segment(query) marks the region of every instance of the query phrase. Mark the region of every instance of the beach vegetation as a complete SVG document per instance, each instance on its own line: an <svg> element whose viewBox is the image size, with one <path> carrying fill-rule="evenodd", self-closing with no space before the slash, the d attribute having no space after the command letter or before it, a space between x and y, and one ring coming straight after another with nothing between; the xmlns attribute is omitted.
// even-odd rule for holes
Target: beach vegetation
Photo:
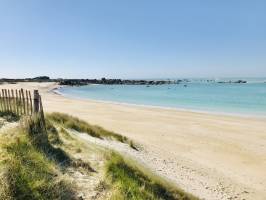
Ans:
<svg viewBox="0 0 266 200"><path fill-rule="evenodd" d="M54 161L54 157L50 151L50 154L44 152L52 149L46 149L49 145L49 141L43 128L40 125L39 119L37 116L35 119L22 121L20 126L15 129L10 130L10 133L1 136L1 142L0 147L1 151L0 168L0 199L10 200L17 199L24 200L29 199L33 200L56 199L76 199L75 191L72 185L66 180L62 176L59 165Z"/></svg>
<svg viewBox="0 0 266 200"><path fill-rule="evenodd" d="M115 133L111 131L106 130L100 126L92 125L80 119L73 116L61 113L56 112L47 115L47 119L48 119L66 128L76 130L74 131L86 133L93 137L96 137L101 139L106 138L110 138L119 141L123 143L130 143L129 139L126 137L119 134Z"/></svg>
<svg viewBox="0 0 266 200"><path fill-rule="evenodd" d="M145 174L141 169L133 165L128 161L122 158L119 154L112 152L108 157L106 167L106 175L108 180L111 184L113 188L113 192L111 198L113 200L148 200L160 200L164 199L171 200L196 200L197 198L190 195L181 190L176 188L154 176Z"/></svg>
<svg viewBox="0 0 266 200"><path fill-rule="evenodd" d="M46 129L48 136L48 138L51 144L57 145L61 145L62 143L61 139L60 138L59 133L55 126L48 120L44 121L46 122Z"/></svg>
<svg viewBox="0 0 266 200"><path fill-rule="evenodd" d="M8 122L17 122L20 118L20 116L13 112L7 111L0 111L0 117L7 121Z"/></svg>
<svg viewBox="0 0 266 200"><path fill-rule="evenodd" d="M67 200L75 200L81 198L77 195L79 192L75 183L69 181L67 173L67 169L76 170L82 169L86 174L99 173L100 169L95 170L91 165L90 161L86 160L79 156L88 150L80 144L65 128L78 126L77 130L84 132L89 125L84 122L76 118L72 119L68 115L57 114L48 116L44 122L40 115L35 115L29 118L25 118L21 119L18 126L9 130L7 134L0 135L0 199L11 200L15 199L24 200L44 200L48 199ZM196 198L178 189L139 167L132 161L127 160L117 153L97 149L93 150L93 146L91 146L90 154L94 154L98 157L99 152L104 159L104 164L101 169L105 174L94 189L100 193L102 192L111 193L107 199L116 200L161 200L165 199L170 200L195 200ZM70 149L70 145L65 145L66 142L75 144L75 148L71 151L65 152L63 148ZM63 127L57 127L58 124L70 124ZM99 131L100 138L107 136ZM74 159L75 154L79 154L78 159ZM80 121L83 126L79 127ZM135 147L134 143L129 144ZM63 119L59 118L62 115ZM98 129L105 131L104 129Z"/></svg>

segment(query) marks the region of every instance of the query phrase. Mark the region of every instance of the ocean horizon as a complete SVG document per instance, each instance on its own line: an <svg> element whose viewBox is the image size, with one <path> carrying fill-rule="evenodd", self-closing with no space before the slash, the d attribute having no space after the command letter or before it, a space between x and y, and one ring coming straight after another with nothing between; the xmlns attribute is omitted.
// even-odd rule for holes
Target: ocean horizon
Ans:
<svg viewBox="0 0 266 200"><path fill-rule="evenodd" d="M247 115L265 117L266 115L266 87L265 78L237 78L233 79L186 79L189 81L178 84L154 85L94 85L94 84L76 87L64 87L57 89L61 94L69 97L87 99L100 101L120 103L167 108L205 112L239 115ZM217 83L221 81L230 81L241 80L248 81L244 84L232 83Z"/></svg>

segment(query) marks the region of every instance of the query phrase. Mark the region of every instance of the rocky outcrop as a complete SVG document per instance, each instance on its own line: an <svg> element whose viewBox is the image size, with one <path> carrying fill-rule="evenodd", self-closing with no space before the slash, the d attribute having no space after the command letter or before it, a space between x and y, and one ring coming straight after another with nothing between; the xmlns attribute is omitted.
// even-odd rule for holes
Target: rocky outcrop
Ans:
<svg viewBox="0 0 266 200"><path fill-rule="evenodd" d="M183 81L181 80L174 81L170 80L131 80L113 79L109 79L103 78L101 79L66 79L60 80L59 84L61 85L65 85L78 86L90 84L99 84L118 85L155 85L172 84L177 84Z"/></svg>
<svg viewBox="0 0 266 200"><path fill-rule="evenodd" d="M240 84L243 83L241 84L246 83L248 82L244 80L230 81L232 80L228 81L220 81L216 83L233 83Z"/></svg>

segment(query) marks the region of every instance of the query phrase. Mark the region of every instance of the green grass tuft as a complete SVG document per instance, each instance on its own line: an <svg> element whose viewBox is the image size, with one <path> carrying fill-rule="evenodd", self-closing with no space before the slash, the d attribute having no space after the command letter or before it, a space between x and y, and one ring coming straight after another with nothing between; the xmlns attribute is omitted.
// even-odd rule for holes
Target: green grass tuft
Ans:
<svg viewBox="0 0 266 200"><path fill-rule="evenodd" d="M65 127L65 128L72 129L79 132L83 132L88 134L94 137L101 138L112 138L116 140L124 143L128 143L130 141L126 137L110 131L108 131L98 126L88 124L88 123L75 117L66 114L58 113L47 114L47 119L48 119L61 125Z"/></svg>
<svg viewBox="0 0 266 200"><path fill-rule="evenodd" d="M9 122L15 122L19 121L20 117L16 114L12 112L7 111L5 112L0 111L0 117L4 119Z"/></svg>
<svg viewBox="0 0 266 200"><path fill-rule="evenodd" d="M155 179L156 178L149 177L142 172L138 169L129 165L121 156L115 153L112 153L109 158L106 166L106 170L107 176L111 182L113 186L114 191L111 199L118 200L161 200L165 199L170 200L195 200L196 198L191 196L180 190L171 187Z"/></svg>
<svg viewBox="0 0 266 200"><path fill-rule="evenodd" d="M74 139L69 133L66 129L61 127L59 130L59 131L66 139L70 140L74 140Z"/></svg>
<svg viewBox="0 0 266 200"><path fill-rule="evenodd" d="M51 120L46 120L46 130L48 135L48 139L51 144L56 145L61 145L63 143L59 136L59 132L58 131L50 121Z"/></svg>
<svg viewBox="0 0 266 200"><path fill-rule="evenodd" d="M129 146L133 149L137 151L139 150L135 144L134 145L133 141L130 141Z"/></svg>
<svg viewBox="0 0 266 200"><path fill-rule="evenodd" d="M5 162L6 168L4 175L3 174L5 183L0 183L3 184L8 185L7 190L0 195L1 200L1 195L5 198L12 199L16 199L25 200L29 199L33 200L54 199L74 199L75 193L72 189L70 184L63 180L58 179L58 174L54 164L51 160L46 157L46 155L36 149L30 142L27 136L23 133L19 133L20 135L16 140L4 146L4 149L6 149L6 158Z"/></svg>

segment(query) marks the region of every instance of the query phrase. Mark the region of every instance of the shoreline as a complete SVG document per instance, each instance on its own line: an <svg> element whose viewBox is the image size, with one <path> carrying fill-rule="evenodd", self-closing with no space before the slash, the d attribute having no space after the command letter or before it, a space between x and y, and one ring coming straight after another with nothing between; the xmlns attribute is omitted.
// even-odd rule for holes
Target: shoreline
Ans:
<svg viewBox="0 0 266 200"><path fill-rule="evenodd" d="M198 114L205 114L217 116L239 117L246 118L262 119L266 119L266 115L240 113L213 111L209 111L197 109L181 108L173 107L161 106L142 104L121 102L104 100L99 100L87 98L77 97L65 94L59 91L60 88L73 87L81 87L79 86L64 86L58 85L58 87L55 87L49 91L53 93L61 96L65 98L69 98L75 100L82 100L101 103L118 105L127 106L131 106L143 108L156 109L168 110L173 111L182 112L186 112ZM94 84L92 85L96 85L98 84Z"/></svg>

